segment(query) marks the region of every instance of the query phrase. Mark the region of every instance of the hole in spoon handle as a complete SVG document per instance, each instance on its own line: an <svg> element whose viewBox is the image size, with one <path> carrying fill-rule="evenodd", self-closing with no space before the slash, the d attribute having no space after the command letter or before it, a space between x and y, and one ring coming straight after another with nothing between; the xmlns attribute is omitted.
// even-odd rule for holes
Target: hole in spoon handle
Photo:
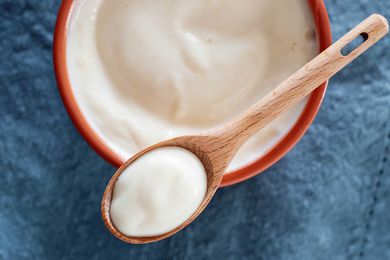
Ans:
<svg viewBox="0 0 390 260"><path fill-rule="evenodd" d="M349 43L342 48L341 51L342 56L347 56L354 50L366 41L369 37L367 33L365 32L364 32L359 35L359 36L354 39Z"/></svg>

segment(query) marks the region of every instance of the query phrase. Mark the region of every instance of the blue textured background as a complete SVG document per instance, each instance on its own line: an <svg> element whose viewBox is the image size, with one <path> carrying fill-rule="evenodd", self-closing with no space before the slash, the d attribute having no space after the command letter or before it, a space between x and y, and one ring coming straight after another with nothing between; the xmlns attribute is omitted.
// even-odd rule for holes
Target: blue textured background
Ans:
<svg viewBox="0 0 390 260"><path fill-rule="evenodd" d="M235 259L240 257L256 259L390 259L390 164L389 160L390 124L390 36L332 79L321 110L313 125L299 144L282 160L263 174L241 184L220 190L209 207L193 225L172 238L154 244L139 246L125 244L111 236L104 227L99 212L99 205L103 190L114 169L91 150L72 125L64 109L57 90L52 67L52 35L60 0L0 0L0 259ZM390 0L327 0L334 37L338 37L371 13L378 12L390 17Z"/></svg>

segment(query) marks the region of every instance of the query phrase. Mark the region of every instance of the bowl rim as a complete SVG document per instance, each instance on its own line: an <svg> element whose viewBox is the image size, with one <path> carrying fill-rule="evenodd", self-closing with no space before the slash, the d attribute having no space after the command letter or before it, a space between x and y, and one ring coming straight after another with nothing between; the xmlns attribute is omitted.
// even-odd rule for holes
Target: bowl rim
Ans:
<svg viewBox="0 0 390 260"><path fill-rule="evenodd" d="M61 98L68 113L73 123L78 131L91 147L102 157L113 166L118 167L124 163L125 159L110 149L91 127L80 110L72 89L68 75L66 57L66 51L67 33L69 25L69 17L76 1L72 0L63 0L58 12L53 39L53 62L57 85ZM248 179L263 172L277 162L295 146L308 129L315 118L318 112L325 94L328 82L328 80L319 87L310 95L304 108L296 122L287 134L286 134L264 154L256 160L229 173L224 175L220 187L232 185ZM320 52L327 48L332 42L332 38L329 18L324 0L307 0L312 13L316 28L317 40Z"/></svg>

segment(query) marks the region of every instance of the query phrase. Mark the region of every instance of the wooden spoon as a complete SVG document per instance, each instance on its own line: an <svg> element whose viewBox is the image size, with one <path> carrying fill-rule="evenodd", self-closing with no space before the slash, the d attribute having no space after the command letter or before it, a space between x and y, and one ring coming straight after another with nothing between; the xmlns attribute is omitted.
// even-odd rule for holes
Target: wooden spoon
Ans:
<svg viewBox="0 0 390 260"><path fill-rule="evenodd" d="M188 225L203 211L210 201L218 188L226 169L236 152L250 137L268 124L279 115L302 99L365 51L388 33L389 28L386 18L375 13L353 29L307 64L296 72L237 119L225 126L200 135L179 137L156 144L143 150L135 155L120 167L110 180L102 198L101 211L104 222L111 233L120 239L128 243L139 244L157 241L171 236ZM123 234L112 224L110 216L110 205L114 186L120 174L133 162L139 157L152 150L164 146L178 146L189 150L199 157L205 167L207 175L207 189L205 197L202 203L195 213L185 222L177 228L165 234L149 237L131 237ZM364 41L348 54L344 55L340 51L361 35Z"/></svg>

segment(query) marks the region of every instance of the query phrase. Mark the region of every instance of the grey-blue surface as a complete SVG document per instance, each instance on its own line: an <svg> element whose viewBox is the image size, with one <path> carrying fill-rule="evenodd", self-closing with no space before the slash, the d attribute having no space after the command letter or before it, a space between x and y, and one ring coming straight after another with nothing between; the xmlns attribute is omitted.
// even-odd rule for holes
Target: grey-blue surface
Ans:
<svg viewBox="0 0 390 260"><path fill-rule="evenodd" d="M52 34L60 0L0 0L0 259L283 259L390 259L390 164L389 160L390 126L390 36L332 79L321 110L314 123L299 144L282 160L263 174L241 184L219 190L210 206L193 225L172 238L150 245L128 245L116 239L107 232L100 217L99 206L102 193L114 168L101 159L85 142L76 131L66 113L58 93L52 67ZM371 13L378 12L390 17L390 0L327 0L334 36L338 37Z"/></svg>

